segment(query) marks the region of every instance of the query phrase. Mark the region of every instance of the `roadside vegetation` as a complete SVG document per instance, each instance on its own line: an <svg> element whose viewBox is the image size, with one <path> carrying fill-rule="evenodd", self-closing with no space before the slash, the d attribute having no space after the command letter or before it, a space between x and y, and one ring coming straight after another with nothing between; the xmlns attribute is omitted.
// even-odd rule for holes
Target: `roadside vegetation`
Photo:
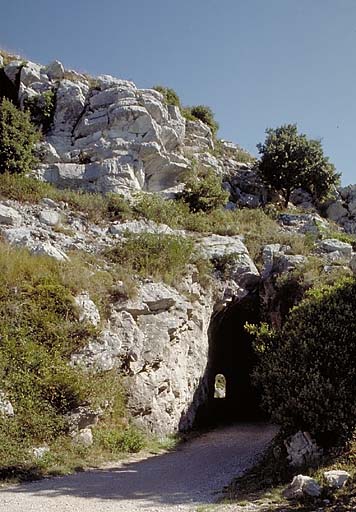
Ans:
<svg viewBox="0 0 356 512"><path fill-rule="evenodd" d="M13 404L14 416L0 415L0 477L4 479L15 477L23 478L70 471L86 464L110 458L119 453L137 451L144 446L144 436L130 426L125 407L125 396L120 375L114 371L95 373L79 366L69 365L71 355L79 350L91 339L96 339L99 331L87 322L78 322L78 312L74 300L75 293L81 289L83 279L92 280L91 286L97 289L102 277L83 267L79 275L78 263L59 263L50 258L30 255L26 250L13 249L3 244L0 249L1 312L0 327L0 370L2 395ZM74 445L69 434L67 415L79 406L83 405L94 410L102 409L102 418L94 429L94 445L88 448ZM47 445L51 450L38 460L32 449ZM106 290L101 283L102 293Z"/></svg>

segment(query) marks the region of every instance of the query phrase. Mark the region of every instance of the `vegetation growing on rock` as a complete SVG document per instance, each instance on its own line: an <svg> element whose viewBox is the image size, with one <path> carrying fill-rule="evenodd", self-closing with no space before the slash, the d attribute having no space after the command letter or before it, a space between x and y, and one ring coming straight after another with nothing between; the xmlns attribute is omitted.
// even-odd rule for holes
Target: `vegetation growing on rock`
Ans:
<svg viewBox="0 0 356 512"><path fill-rule="evenodd" d="M152 88L162 94L167 105L171 105L175 106L180 107L180 100L178 95L174 89L159 85L157 85Z"/></svg>
<svg viewBox="0 0 356 512"><path fill-rule="evenodd" d="M213 135L215 136L219 128L219 125L215 118L214 114L212 110L209 106L203 105L197 105L190 107L185 107L183 110L183 114L187 119L194 120L200 120L210 128Z"/></svg>
<svg viewBox="0 0 356 512"><path fill-rule="evenodd" d="M39 140L39 134L31 122L29 114L21 111L14 106L11 101L3 98L0 107L0 173L9 172L10 174L17 173L24 173L29 172L33 169L37 162L35 155L35 145Z"/></svg>
<svg viewBox="0 0 356 512"><path fill-rule="evenodd" d="M16 476L20 472L34 471L36 465L38 473L58 464L66 456L80 458L80 449L76 450L71 444L68 435L69 425L66 416L75 408L83 405L106 410L93 449L100 458L103 454L99 450L111 451L104 441L106 431L115 428L122 441L116 448L134 450L141 445L136 435L130 448L129 433L125 434L125 419L124 396L120 376L114 372L94 372L69 364L71 355L97 336L98 332L90 323L78 321L78 313L73 294L81 278L78 269L71 268L72 264L63 265L50 258L32 256L25 250L12 249L2 244L0 251L1 311L0 328L1 343L0 350L0 364L1 390L12 403L15 414L10 418L0 413L0 477ZM51 452L40 464L32 455L32 448L43 444L51 446ZM67 460L67 470L72 464Z"/></svg>

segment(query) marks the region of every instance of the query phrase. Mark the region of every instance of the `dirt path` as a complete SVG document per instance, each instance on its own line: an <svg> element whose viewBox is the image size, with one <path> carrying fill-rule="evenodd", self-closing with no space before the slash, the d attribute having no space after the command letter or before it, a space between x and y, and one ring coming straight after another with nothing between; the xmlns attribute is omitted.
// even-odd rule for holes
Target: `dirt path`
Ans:
<svg viewBox="0 0 356 512"><path fill-rule="evenodd" d="M60 477L7 488L0 491L0 512L133 512L145 510L149 512L162 512L195 511L201 507L215 502L221 489L235 476L243 471L252 464L254 459L265 447L275 434L275 428L269 425L257 424L240 424L207 433L183 445L176 451L136 461L126 461L109 468L94 470L65 477Z"/></svg>

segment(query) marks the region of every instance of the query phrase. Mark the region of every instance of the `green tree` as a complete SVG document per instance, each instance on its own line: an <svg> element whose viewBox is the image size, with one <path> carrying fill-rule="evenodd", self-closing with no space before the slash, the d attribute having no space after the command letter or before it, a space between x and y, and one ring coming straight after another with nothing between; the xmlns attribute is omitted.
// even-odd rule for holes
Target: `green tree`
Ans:
<svg viewBox="0 0 356 512"><path fill-rule="evenodd" d="M340 175L336 173L334 165L330 163L328 157L324 156L321 141L308 139L305 134L299 134L295 124L289 124L273 129L267 129L265 143L257 145L261 158L258 167L259 174L264 182L274 190L280 192L285 200L285 206L287 206L290 198L291 192L296 189L301 188L312 194L314 200L323 200L334 186L338 184Z"/></svg>
<svg viewBox="0 0 356 512"><path fill-rule="evenodd" d="M260 360L255 370L255 379L262 389L263 406L272 415L272 420L281 425L285 432L295 432L299 430L306 430L314 434L321 443L330 444L351 437L356 425L356 278L347 278L337 284L308 292L307 297L292 310L280 331L270 330L266 324L259 327L249 326L248 330L256 335L255 346Z"/></svg>
<svg viewBox="0 0 356 512"><path fill-rule="evenodd" d="M3 98L0 107L0 173L25 173L31 171L37 163L35 155L35 145L39 140L40 135L31 122L29 112L23 112L15 107L11 101Z"/></svg>

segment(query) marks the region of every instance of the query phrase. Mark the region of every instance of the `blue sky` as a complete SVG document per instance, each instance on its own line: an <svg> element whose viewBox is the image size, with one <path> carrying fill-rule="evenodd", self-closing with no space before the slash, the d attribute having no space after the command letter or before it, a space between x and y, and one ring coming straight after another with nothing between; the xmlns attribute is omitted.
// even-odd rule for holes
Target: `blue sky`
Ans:
<svg viewBox="0 0 356 512"><path fill-rule="evenodd" d="M356 183L356 166L354 155L356 129L356 0L149 0L71 0L0 0L0 47L16 52L42 64L58 58L67 67L94 74L106 73L134 80L139 87L148 87L158 84L174 87L185 105L204 104L211 106L220 124L219 137L237 142L256 155L256 144L264 140L266 128L293 122L310 137L322 139L325 153L343 174L343 184Z"/></svg>

